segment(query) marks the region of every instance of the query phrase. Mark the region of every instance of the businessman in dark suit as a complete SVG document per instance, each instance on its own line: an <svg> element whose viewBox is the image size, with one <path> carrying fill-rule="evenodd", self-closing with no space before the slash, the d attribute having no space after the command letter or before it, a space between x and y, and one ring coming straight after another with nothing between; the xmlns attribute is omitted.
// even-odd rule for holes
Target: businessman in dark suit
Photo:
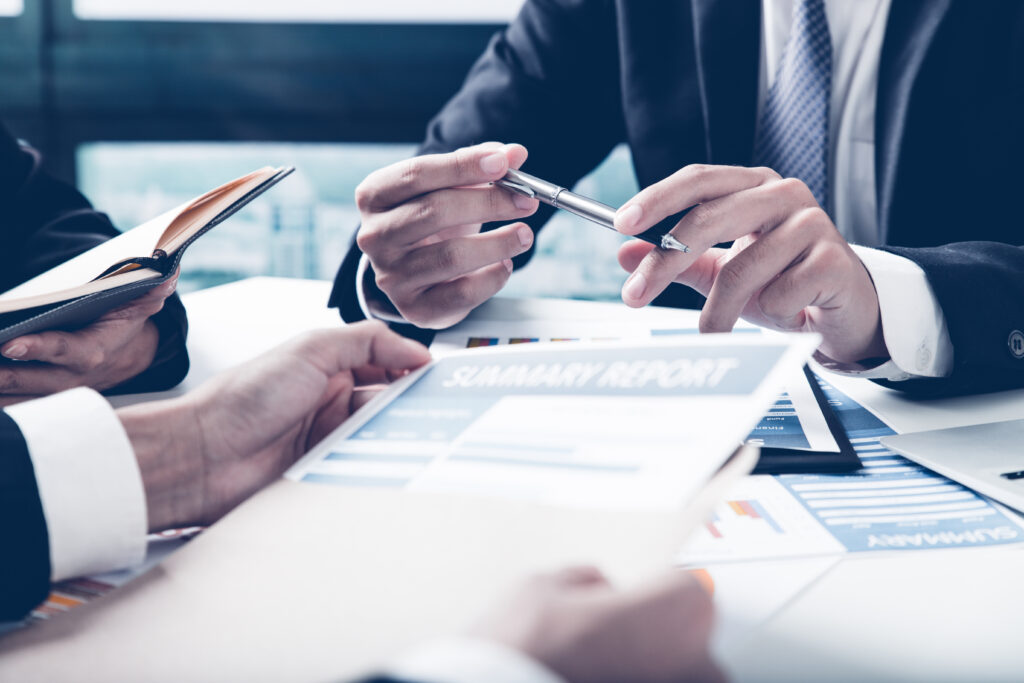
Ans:
<svg viewBox="0 0 1024 683"><path fill-rule="evenodd" d="M9 340L0 349L0 405L84 385L123 393L169 389L182 380L189 366L185 343L187 324L184 308L173 291L175 282L170 283L126 306L106 314L87 327L76 331L49 331ZM40 156L34 149L17 141L0 123L0 292L5 291L119 234L106 216L92 209L88 201L72 187L51 177L42 169Z"/></svg>
<svg viewBox="0 0 1024 683"><path fill-rule="evenodd" d="M372 174L356 192L363 223L338 275L331 301L347 320L369 315L404 324L406 334L453 324L503 287L513 269L524 264L551 209L484 185L531 158L526 171L569 187L620 142L629 143L642 193L622 207L616 227L632 235L659 218L700 203L672 232L692 253L670 254L631 242L620 253L620 263L633 273L622 291L627 305L699 306L710 296L701 319L705 331L727 330L740 313L773 327L817 331L825 337L820 359L836 368L929 391L975 390L997 386L1016 365L1006 336L1023 326L998 319L977 356L962 344L976 332L958 327L964 302L941 294L943 276L971 277L969 265L988 266L999 243L1019 243L1015 191L1024 180L1024 76L1024 3L899 0L696 0L674 3L529 1L512 24L494 38L461 89L429 125L421 157ZM968 238L994 243L933 252L929 248ZM729 251L715 251L712 245L736 240ZM522 143L479 145L484 139Z"/></svg>
<svg viewBox="0 0 1024 683"><path fill-rule="evenodd" d="M147 532L213 522L282 472L374 394L367 388L424 364L430 357L424 346L393 333L380 323L362 324L310 333L223 375L183 397L114 410L96 392L83 387L0 410L0 517L7 529L0 572L0 622L20 619L45 598L52 580L117 569L142 561ZM711 614L711 601L693 577L675 571L636 589L618 591L594 568L575 568L532 580L468 634L428 643L392 663L389 680L577 682L722 680L707 651Z"/></svg>

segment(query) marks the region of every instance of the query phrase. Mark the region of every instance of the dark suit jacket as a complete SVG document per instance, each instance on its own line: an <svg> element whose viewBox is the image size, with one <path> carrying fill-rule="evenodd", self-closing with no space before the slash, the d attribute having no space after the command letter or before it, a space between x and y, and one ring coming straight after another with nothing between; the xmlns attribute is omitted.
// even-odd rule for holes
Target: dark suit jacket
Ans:
<svg viewBox="0 0 1024 683"><path fill-rule="evenodd" d="M73 188L52 178L42 170L40 156L35 150L19 144L0 124L0 292L5 291L118 234L117 230L105 215L93 210L88 201ZM167 300L163 310L153 318L160 332L160 343L155 360L148 370L113 390L122 393L168 389L180 382L187 372L189 365L185 343L187 324L184 308L176 295Z"/></svg>
<svg viewBox="0 0 1024 683"><path fill-rule="evenodd" d="M527 171L569 187L597 165L617 143L629 143L640 186L648 186L690 163L752 164L760 56L760 0L699 0L647 3L624 0L528 0L516 20L495 36L459 91L429 125L422 153L441 152L488 140L525 143L530 152ZM1024 180L1024 6L1022 2L977 3L969 0L893 0L881 53L876 116L876 169L879 222L889 244L902 247L932 247L969 238L1014 244L1022 241L1018 197ZM354 290L359 251L354 244L341 266L330 301L348 321L362 318ZM682 286L672 286L655 303L699 308L703 298ZM938 267L929 253L899 252L921 263L934 280ZM538 232L553 212L544 206L527 222ZM970 348L957 346L957 368L974 364ZM972 337L969 329L954 332L954 342ZM939 296L944 307L961 305L962 301ZM956 310L948 311L951 325L960 323ZM529 252L515 259L518 268L529 259ZM976 265L985 265L985 258L967 258Z"/></svg>
<svg viewBox="0 0 1024 683"><path fill-rule="evenodd" d="M0 622L19 620L45 599L48 592L51 569L50 563L48 533L31 461L26 443L14 421L5 413L0 410L0 518L5 524L4 561L0 562Z"/></svg>

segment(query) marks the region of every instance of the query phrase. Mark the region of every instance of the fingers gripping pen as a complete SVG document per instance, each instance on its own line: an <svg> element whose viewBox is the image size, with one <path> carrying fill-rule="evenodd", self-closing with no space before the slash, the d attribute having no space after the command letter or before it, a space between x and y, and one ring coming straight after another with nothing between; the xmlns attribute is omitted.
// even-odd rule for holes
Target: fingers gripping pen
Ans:
<svg viewBox="0 0 1024 683"><path fill-rule="evenodd" d="M505 176L493 183L504 189L536 199L544 203L569 212L614 231L614 220L617 209L597 201L572 192L562 187L518 170L509 170ZM668 233L686 211L668 218L642 233L632 236L667 250L674 250L685 253L689 252L690 248Z"/></svg>

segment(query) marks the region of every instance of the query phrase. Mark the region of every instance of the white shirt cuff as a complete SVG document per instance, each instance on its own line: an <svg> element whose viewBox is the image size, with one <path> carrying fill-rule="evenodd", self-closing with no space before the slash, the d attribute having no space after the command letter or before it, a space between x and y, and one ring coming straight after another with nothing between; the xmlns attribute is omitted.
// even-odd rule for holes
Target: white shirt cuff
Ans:
<svg viewBox="0 0 1024 683"><path fill-rule="evenodd" d="M944 315L924 272L918 265L908 259L891 253L859 246L852 246L871 276L878 296L884 338L891 360L876 367L866 368L853 364L840 364L818 355L815 359L829 370L862 377L900 381L913 378L949 376L953 365L953 349Z"/></svg>
<svg viewBox="0 0 1024 683"><path fill-rule="evenodd" d="M422 681L426 683L478 683L483 680L492 683L565 683L564 679L531 658L509 647L486 639L463 636L445 638L430 642L411 651L386 670L386 674L395 678Z"/></svg>
<svg viewBox="0 0 1024 683"><path fill-rule="evenodd" d="M408 323L394 308L390 302L377 302L366 296L364 284L370 265L368 257L363 253L358 264L355 284L358 303L364 316L368 320L378 319L387 322Z"/></svg>
<svg viewBox="0 0 1024 683"><path fill-rule="evenodd" d="M52 581L108 571L140 563L144 559L146 550L147 512L143 485L133 449L120 421L108 401L91 389L77 388L44 398L11 406L5 411L17 424L28 446L48 530Z"/></svg>

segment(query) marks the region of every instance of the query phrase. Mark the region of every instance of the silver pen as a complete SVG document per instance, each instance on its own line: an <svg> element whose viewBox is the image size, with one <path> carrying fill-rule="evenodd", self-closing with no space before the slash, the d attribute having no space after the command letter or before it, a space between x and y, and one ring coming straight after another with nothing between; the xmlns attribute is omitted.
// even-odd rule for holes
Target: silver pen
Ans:
<svg viewBox="0 0 1024 683"><path fill-rule="evenodd" d="M518 170L509 170L504 177L493 182L499 187L535 199L559 209L562 209L614 231L614 221L616 209L600 202L572 192L562 187ZM662 248L686 253L690 251L689 247L678 240L668 232L679 218L677 213L666 228L665 221L633 237L643 240Z"/></svg>

